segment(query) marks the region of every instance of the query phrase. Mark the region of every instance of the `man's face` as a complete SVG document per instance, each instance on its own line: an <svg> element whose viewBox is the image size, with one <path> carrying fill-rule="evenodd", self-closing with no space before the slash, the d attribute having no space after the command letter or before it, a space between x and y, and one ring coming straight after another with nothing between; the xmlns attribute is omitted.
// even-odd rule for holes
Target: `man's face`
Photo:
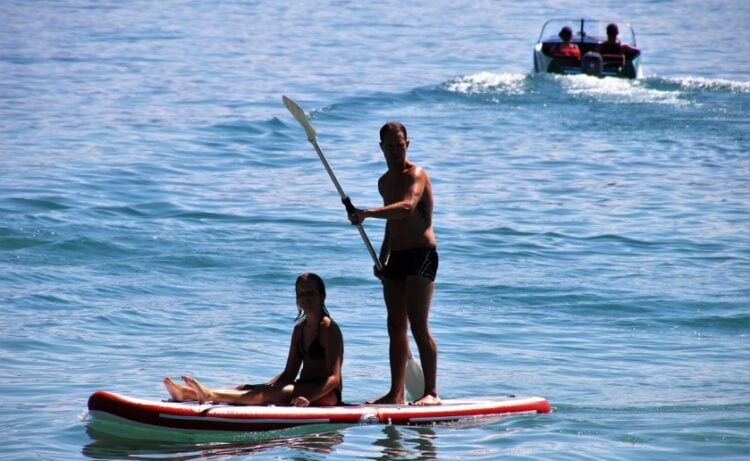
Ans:
<svg viewBox="0 0 750 461"><path fill-rule="evenodd" d="M406 158L406 153L409 146L409 141L405 139L403 133L399 130L389 130L384 136L380 144L381 149L389 166L403 164Z"/></svg>

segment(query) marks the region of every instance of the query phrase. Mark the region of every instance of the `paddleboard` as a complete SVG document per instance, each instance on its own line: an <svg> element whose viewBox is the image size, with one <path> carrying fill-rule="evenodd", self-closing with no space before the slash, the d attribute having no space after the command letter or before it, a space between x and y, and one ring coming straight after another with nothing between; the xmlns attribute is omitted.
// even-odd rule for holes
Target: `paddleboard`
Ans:
<svg viewBox="0 0 750 461"><path fill-rule="evenodd" d="M551 407L546 399L539 397L486 397L466 399L445 399L441 405L429 406L378 404L363 404L328 407L298 407L282 405L244 406L217 404L182 403L134 398L102 390L92 394L88 400L89 426L95 433L120 437L148 438L154 440L179 439L181 435L190 438L210 439L212 434L225 436L239 433L273 431L299 427L327 424L339 425L376 424L401 425L427 425L495 415L550 413ZM189 436L201 433L202 437Z"/></svg>

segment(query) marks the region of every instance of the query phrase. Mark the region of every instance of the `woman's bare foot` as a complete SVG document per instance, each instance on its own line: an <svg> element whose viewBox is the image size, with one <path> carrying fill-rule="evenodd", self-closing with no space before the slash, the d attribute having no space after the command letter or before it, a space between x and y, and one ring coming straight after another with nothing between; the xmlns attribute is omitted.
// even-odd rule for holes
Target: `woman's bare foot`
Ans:
<svg viewBox="0 0 750 461"><path fill-rule="evenodd" d="M177 402L181 402L191 400L196 400L196 393L190 388L179 384L173 381L170 377L166 377L163 381L164 386L170 395L172 400Z"/></svg>
<svg viewBox="0 0 750 461"><path fill-rule="evenodd" d="M212 393L210 389L202 385L193 378L183 374L182 378L190 389L195 392L197 401L200 403L204 403L212 400Z"/></svg>
<svg viewBox="0 0 750 461"><path fill-rule="evenodd" d="M392 395L394 394L390 392L385 395L377 399L368 401L365 403L372 404L404 404L406 403L405 399L403 395L399 397Z"/></svg>
<svg viewBox="0 0 750 461"><path fill-rule="evenodd" d="M434 405L439 405L442 403L440 399L437 395L433 395L428 393L424 395L420 398L411 403L411 405L421 406Z"/></svg>

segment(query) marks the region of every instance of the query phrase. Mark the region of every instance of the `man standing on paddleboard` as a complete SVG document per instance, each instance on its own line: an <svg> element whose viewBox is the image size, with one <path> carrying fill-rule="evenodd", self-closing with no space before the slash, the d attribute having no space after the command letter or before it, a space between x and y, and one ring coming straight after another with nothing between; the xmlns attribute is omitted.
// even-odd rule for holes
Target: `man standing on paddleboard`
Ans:
<svg viewBox="0 0 750 461"><path fill-rule="evenodd" d="M380 147L386 159L388 170L379 178L378 187L384 206L366 209L356 209L348 215L352 224L360 224L367 218L387 219L379 258L383 266L382 272L375 269L375 274L383 283L385 304L387 308L387 323L390 342L389 351L391 375L391 387L389 392L373 403L405 403L406 362L409 353L408 328L409 324L418 348L424 374L425 386L424 394L413 403L417 405L431 405L440 403L437 391L437 346L429 330L428 319L438 265L437 244L432 224L433 206L432 186L428 175L422 168L408 160L406 155L409 144L406 128L400 122L388 122L380 129Z"/></svg>

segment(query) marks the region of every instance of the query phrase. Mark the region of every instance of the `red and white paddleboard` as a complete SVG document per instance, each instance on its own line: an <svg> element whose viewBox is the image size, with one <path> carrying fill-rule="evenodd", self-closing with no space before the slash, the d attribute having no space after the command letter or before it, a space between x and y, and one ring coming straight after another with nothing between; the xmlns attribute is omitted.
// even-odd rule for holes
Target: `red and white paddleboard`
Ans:
<svg viewBox="0 0 750 461"><path fill-rule="evenodd" d="M327 407L261 406L246 406L167 402L133 398L106 391L98 391L89 396L88 407L90 418L89 427L97 432L122 437L134 436L140 438L163 439L178 435L187 435L207 432L224 434L269 431L323 424L344 424L348 425L365 424L417 425L455 421L477 417L522 414L548 413L551 409L549 402L542 397L487 397L467 399L445 399L441 405L428 406L364 404Z"/></svg>

